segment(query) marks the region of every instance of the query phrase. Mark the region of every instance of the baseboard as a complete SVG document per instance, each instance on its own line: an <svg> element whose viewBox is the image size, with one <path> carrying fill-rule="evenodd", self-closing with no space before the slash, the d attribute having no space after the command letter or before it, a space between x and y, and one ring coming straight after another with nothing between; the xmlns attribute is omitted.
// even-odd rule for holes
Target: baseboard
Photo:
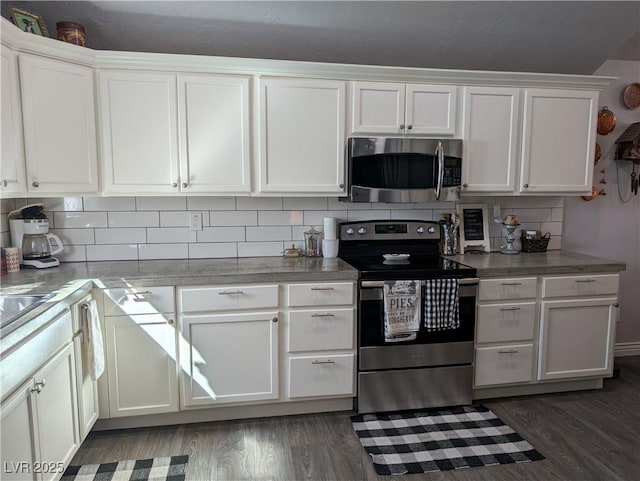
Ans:
<svg viewBox="0 0 640 481"><path fill-rule="evenodd" d="M619 343L615 344L614 351L614 357L636 356L640 355L640 342L630 342L626 343Z"/></svg>

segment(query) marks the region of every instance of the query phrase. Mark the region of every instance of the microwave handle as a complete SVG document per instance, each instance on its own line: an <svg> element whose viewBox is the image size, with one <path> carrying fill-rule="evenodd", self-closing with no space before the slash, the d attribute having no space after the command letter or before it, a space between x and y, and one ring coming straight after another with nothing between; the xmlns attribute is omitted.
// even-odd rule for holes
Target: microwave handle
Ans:
<svg viewBox="0 0 640 481"><path fill-rule="evenodd" d="M443 183L444 173L444 149L441 142L439 140L436 150L435 154L438 158L438 173L436 191L436 200L440 200L441 191Z"/></svg>

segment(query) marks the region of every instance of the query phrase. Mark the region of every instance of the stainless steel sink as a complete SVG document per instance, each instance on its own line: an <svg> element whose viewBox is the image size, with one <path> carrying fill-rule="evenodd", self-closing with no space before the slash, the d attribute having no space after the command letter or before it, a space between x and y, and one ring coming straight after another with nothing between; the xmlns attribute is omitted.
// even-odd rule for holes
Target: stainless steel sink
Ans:
<svg viewBox="0 0 640 481"><path fill-rule="evenodd" d="M49 294L33 294L31 295L0 295L0 328L3 328L10 324L32 309L43 303L53 295Z"/></svg>

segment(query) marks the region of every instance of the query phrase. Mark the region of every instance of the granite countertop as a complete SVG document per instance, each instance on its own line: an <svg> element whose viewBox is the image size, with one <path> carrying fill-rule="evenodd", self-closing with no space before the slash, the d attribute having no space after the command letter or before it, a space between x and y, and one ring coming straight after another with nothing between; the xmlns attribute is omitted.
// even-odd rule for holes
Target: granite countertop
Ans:
<svg viewBox="0 0 640 481"><path fill-rule="evenodd" d="M618 272L626 269L626 264L622 262L565 251L556 250L539 253L524 253L507 255L499 253L455 255L449 257L456 261L477 269L479 277L538 275L571 274L577 274L607 272Z"/></svg>

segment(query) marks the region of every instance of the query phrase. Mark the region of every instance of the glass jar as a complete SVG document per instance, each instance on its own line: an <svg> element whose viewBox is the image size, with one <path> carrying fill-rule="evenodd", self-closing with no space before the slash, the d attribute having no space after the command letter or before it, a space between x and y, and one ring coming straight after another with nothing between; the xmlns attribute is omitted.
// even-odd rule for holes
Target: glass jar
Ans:
<svg viewBox="0 0 640 481"><path fill-rule="evenodd" d="M318 257L322 255L321 250L321 243L322 233L318 231L312 226L309 231L304 232L306 256L311 257Z"/></svg>

